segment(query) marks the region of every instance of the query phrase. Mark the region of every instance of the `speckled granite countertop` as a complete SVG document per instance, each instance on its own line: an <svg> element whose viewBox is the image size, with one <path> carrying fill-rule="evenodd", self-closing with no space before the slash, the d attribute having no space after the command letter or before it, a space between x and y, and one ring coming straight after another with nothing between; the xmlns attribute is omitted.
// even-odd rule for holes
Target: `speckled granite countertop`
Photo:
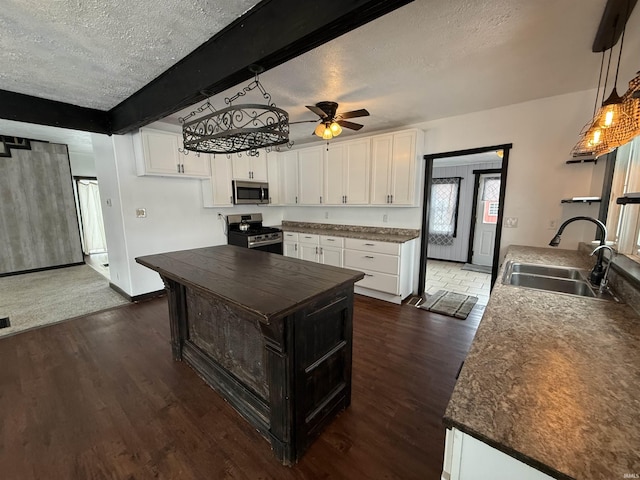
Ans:
<svg viewBox="0 0 640 480"><path fill-rule="evenodd" d="M505 285L501 283L503 266L445 413L444 424L456 428L556 478L565 479L623 479L625 474L640 475L640 319L629 305ZM510 246L505 260L591 268L594 260L576 251L542 248Z"/></svg>
<svg viewBox="0 0 640 480"><path fill-rule="evenodd" d="M420 230L414 229L407 229L374 227L331 224L311 223L287 221L283 221L281 227L283 231L335 236L393 243L404 243L420 236Z"/></svg>

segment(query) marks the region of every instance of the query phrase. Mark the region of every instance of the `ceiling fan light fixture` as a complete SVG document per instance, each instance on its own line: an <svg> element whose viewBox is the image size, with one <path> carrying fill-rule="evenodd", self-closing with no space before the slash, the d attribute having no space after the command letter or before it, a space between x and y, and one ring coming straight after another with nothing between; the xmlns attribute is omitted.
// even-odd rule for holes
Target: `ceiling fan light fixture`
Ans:
<svg viewBox="0 0 640 480"><path fill-rule="evenodd" d="M326 126L322 123L319 124L318 124L314 132L316 136L320 137L321 138L323 137Z"/></svg>
<svg viewBox="0 0 640 480"><path fill-rule="evenodd" d="M333 134L330 127L328 126L324 126L324 129L322 137L324 140L328 140L333 138L334 135Z"/></svg>
<svg viewBox="0 0 640 480"><path fill-rule="evenodd" d="M329 128L330 128L331 131L334 137L340 135L342 132L342 128L338 123L334 122L332 122Z"/></svg>

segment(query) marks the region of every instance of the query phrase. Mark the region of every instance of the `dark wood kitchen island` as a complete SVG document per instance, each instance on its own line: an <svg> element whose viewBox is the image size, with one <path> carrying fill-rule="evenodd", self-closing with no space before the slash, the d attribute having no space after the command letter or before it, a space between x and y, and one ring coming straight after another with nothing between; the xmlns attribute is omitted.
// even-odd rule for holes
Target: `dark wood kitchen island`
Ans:
<svg viewBox="0 0 640 480"><path fill-rule="evenodd" d="M339 268L229 245L218 246L138 257L137 262L158 272L165 284L168 294L172 349L175 360L185 360L213 388L219 393L270 442L276 457L287 465L295 463L314 439L333 418L351 403L353 284L365 276L361 272Z"/></svg>

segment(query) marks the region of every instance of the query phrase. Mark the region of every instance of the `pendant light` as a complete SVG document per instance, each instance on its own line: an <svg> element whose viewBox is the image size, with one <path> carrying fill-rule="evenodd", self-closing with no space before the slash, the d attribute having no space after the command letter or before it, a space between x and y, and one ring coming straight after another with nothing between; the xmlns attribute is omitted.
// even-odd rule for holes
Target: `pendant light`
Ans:
<svg viewBox="0 0 640 480"><path fill-rule="evenodd" d="M611 93L607 99L603 102L600 110L596 115L596 121L599 127L606 129L613 128L620 124L625 113L623 107L622 99L618 94L616 89L623 46L626 28L622 30L622 34L613 88ZM608 78L613 46L610 51L609 62L605 79L605 92L606 90L606 80Z"/></svg>

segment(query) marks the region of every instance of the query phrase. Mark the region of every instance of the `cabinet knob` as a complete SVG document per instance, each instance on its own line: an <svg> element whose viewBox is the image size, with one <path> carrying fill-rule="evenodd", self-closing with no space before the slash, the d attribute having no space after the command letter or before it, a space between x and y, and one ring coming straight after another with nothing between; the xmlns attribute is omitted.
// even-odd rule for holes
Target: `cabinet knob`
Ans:
<svg viewBox="0 0 640 480"><path fill-rule="evenodd" d="M390 195L390 203L393 203L393 195Z"/></svg>
<svg viewBox="0 0 640 480"><path fill-rule="evenodd" d="M371 259L376 258L373 256L364 256L364 258Z"/></svg>
<svg viewBox="0 0 640 480"><path fill-rule="evenodd" d="M368 246L375 246L375 244L371 243L366 243L363 245Z"/></svg>

